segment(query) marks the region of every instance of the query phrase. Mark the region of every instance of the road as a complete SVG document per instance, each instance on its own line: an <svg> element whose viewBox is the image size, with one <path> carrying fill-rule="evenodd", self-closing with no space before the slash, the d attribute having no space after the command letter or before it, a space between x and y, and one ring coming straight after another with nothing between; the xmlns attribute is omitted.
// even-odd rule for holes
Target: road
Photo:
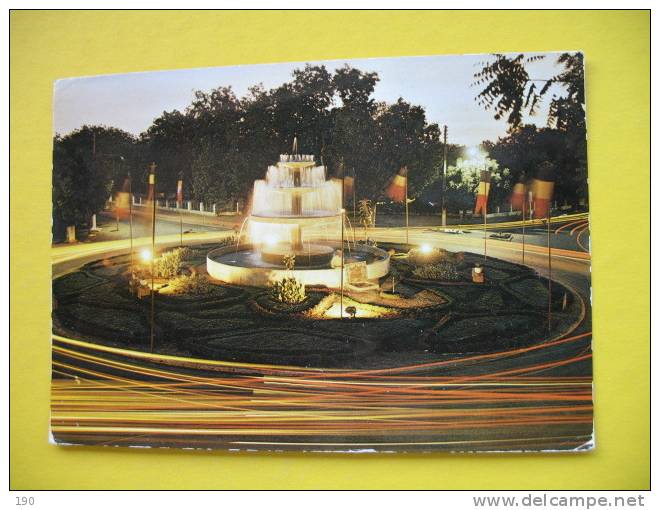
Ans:
<svg viewBox="0 0 660 510"><path fill-rule="evenodd" d="M584 317L570 331L557 332L553 339L521 349L512 349L490 354L441 356L431 363L371 370L325 370L192 359L107 347L56 336L53 340L55 378L52 393L52 431L57 440L71 443L260 449L329 451L523 450L586 449L592 445L590 270L590 255L579 247L575 235L587 229L574 220L552 223L552 277L575 289L584 301ZM85 262L128 250L127 239L110 239L53 248L53 275L63 274ZM416 227L408 231L410 242L482 253L484 233L452 234L425 227ZM510 242L488 239L488 256L522 263L522 245L517 238ZM548 249L526 238L525 263L545 275L548 271ZM185 244L207 242L234 232L212 222L206 230L185 234ZM405 241L406 231L401 228L372 228L368 236L379 241ZM162 221L175 227L163 227L162 245L178 245L175 222ZM149 238L135 239L135 247L149 244ZM193 218L192 227L202 230ZM515 225L509 230L520 236ZM572 241L577 249L566 249Z"/></svg>

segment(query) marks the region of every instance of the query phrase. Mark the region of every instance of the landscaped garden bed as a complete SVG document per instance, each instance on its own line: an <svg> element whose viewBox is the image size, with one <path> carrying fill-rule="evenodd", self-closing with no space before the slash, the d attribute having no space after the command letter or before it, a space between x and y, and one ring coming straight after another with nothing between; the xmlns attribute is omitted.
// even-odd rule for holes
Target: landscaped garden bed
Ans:
<svg viewBox="0 0 660 510"><path fill-rule="evenodd" d="M156 350L163 349L169 353L233 361L327 367L382 367L436 359L444 354L488 352L541 342L573 324L580 316L579 302L569 290L558 283L553 283L554 332L547 332L547 281L526 267L468 253L438 252L428 262L431 266L448 265L439 270L423 268L424 258L405 257L406 249L400 245L387 246L404 255L392 258L394 282L389 275L383 279L381 290L345 293L342 300L337 290L309 287L296 303L283 303L271 289L223 284L208 279L203 269L205 254L212 245L187 250L171 258L177 268L166 285L156 294L155 309ZM139 299L129 291L129 258L124 255L91 263L54 281L53 291L57 306L53 313L54 332L81 339L145 350L150 344L150 297ZM470 270L478 263L484 269L485 283L473 283ZM399 292L385 298L380 294L393 285ZM347 313L340 319L342 305Z"/></svg>

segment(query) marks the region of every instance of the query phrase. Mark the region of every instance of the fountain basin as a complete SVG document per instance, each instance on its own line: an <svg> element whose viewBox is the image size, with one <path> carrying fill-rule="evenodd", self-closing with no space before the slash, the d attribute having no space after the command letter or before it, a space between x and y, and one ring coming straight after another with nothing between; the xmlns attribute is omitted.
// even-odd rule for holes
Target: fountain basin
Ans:
<svg viewBox="0 0 660 510"><path fill-rule="evenodd" d="M326 286L330 288L337 288L341 287L342 273L341 268L333 268L327 263L302 267L298 266L289 272L281 263L274 263L263 259L263 254L260 247L256 247L250 244L244 244L237 246L228 246L215 249L209 252L207 256L207 272L212 278L231 284L264 287L287 276L293 276L306 285L313 286ZM388 274L390 258L388 253L376 247L361 245L345 251L344 284L349 281L348 269L354 263L365 263L367 280L376 280ZM326 243L314 243L333 251L340 248L340 244Z"/></svg>
<svg viewBox="0 0 660 510"><path fill-rule="evenodd" d="M276 265L281 265L284 257L291 254L295 255L295 262L296 266L321 266L330 264L332 258L335 250L332 246L312 243L306 243L299 249L293 249L291 244L279 244L264 246L261 250L261 258L266 262Z"/></svg>

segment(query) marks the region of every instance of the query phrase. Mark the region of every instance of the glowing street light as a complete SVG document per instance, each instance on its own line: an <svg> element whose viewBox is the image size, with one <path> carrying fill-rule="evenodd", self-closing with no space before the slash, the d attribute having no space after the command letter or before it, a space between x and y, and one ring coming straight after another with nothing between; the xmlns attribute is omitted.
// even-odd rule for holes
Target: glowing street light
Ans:
<svg viewBox="0 0 660 510"><path fill-rule="evenodd" d="M479 186L478 196L485 196L482 209L483 209L484 229L484 259L487 259L487 209L490 184L490 175L488 168L487 153L485 153L478 147L470 147L467 151L476 167L483 165L482 175ZM475 206L475 213L477 209Z"/></svg>
<svg viewBox="0 0 660 510"><path fill-rule="evenodd" d="M270 235L266 235L264 240L265 244L271 247L277 245L279 241L277 236L273 234L268 234Z"/></svg>
<svg viewBox="0 0 660 510"><path fill-rule="evenodd" d="M471 160L478 164L485 163L486 157L487 156L478 146L469 147L466 151Z"/></svg>
<svg viewBox="0 0 660 510"><path fill-rule="evenodd" d="M432 252L432 248L431 246L427 244L423 244L420 248L420 252L423 254L429 254Z"/></svg>
<svg viewBox="0 0 660 510"><path fill-rule="evenodd" d="M152 255L151 250L147 249L143 249L140 254L140 257L143 262L147 263L151 261L152 259Z"/></svg>

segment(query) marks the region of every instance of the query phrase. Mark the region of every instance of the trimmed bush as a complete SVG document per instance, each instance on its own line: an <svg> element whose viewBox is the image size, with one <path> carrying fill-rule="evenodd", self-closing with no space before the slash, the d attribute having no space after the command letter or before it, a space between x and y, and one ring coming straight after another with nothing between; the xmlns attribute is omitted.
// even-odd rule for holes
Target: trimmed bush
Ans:
<svg viewBox="0 0 660 510"><path fill-rule="evenodd" d="M273 300L283 303L290 304L298 304L303 302L306 298L305 285L294 277L285 277L281 280L273 283L271 289L271 296Z"/></svg>
<svg viewBox="0 0 660 510"><path fill-rule="evenodd" d="M119 314L117 309L92 306L85 304L76 303L57 311L57 316L65 326L90 335L107 337L114 341L127 341L131 342L142 341L147 337L149 330L142 313L123 310Z"/></svg>
<svg viewBox="0 0 660 510"><path fill-rule="evenodd" d="M73 295L95 286L106 283L107 280L88 273L84 271L79 271L77 272L68 274L54 280L52 286L54 294L60 299L67 296Z"/></svg>
<svg viewBox="0 0 660 510"><path fill-rule="evenodd" d="M197 274L191 275L180 275L170 281L169 286L175 294L192 294L197 295L204 294L208 294L212 291L214 286L211 284L206 276Z"/></svg>
<svg viewBox="0 0 660 510"><path fill-rule="evenodd" d="M456 281L461 280L461 276L457 270L455 263L448 261L442 261L435 264L419 266L413 270L413 274L416 278L428 280Z"/></svg>
<svg viewBox="0 0 660 510"><path fill-rule="evenodd" d="M263 293L256 296L250 305L253 310L259 313L270 315L286 315L304 312L317 305L327 294L312 291L306 294L306 299L299 303L295 304L289 304L278 301L274 299L271 293Z"/></svg>
<svg viewBox="0 0 660 510"><path fill-rule="evenodd" d="M219 247L230 246L236 246L239 242L239 237L236 235L232 235L218 241L215 245L219 245Z"/></svg>
<svg viewBox="0 0 660 510"><path fill-rule="evenodd" d="M443 261L449 261L453 262L455 258L454 254L444 249L433 247L430 252L425 253L419 248L414 248L409 251L408 256L408 261L416 266L427 265L433 265Z"/></svg>
<svg viewBox="0 0 660 510"><path fill-rule="evenodd" d="M154 277L159 278L171 278L178 275L184 258L184 252L185 248L178 248L171 251L163 253L160 257L154 260Z"/></svg>

